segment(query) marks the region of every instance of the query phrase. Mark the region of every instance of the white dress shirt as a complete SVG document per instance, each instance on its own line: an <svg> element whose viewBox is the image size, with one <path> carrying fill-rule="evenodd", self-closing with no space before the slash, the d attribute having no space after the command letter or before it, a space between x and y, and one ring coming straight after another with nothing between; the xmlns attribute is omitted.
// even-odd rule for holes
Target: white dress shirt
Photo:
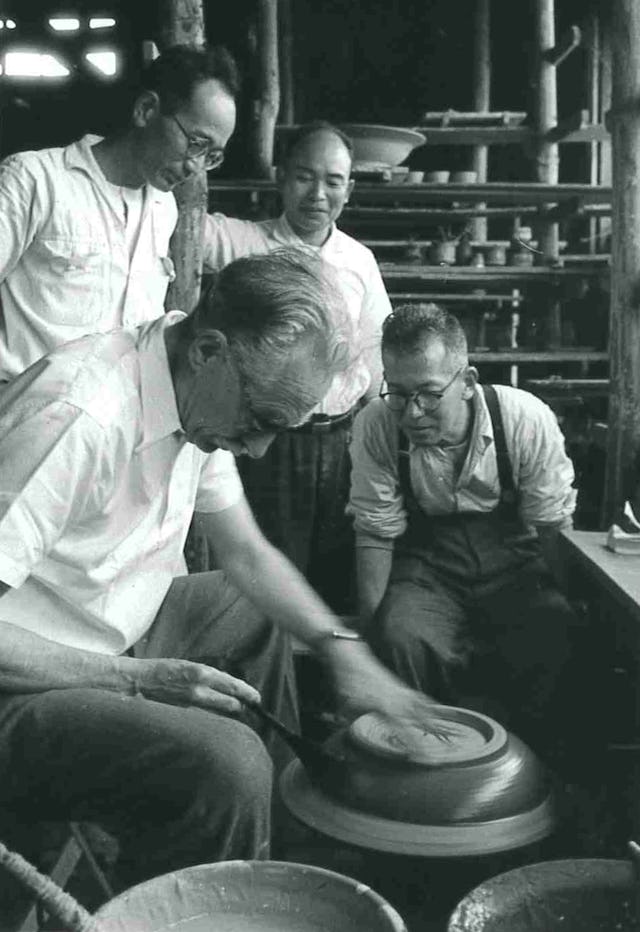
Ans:
<svg viewBox="0 0 640 932"><path fill-rule="evenodd" d="M321 257L336 269L352 323L357 345L353 347L355 360L345 371L335 376L328 393L313 412L335 416L347 412L372 388L376 392L381 382L382 372L380 345L382 323L392 310L375 257L369 249L334 226L327 241L320 247L315 247ZM267 253L283 246L307 246L292 229L285 216L259 222L229 218L218 212L205 218L203 258L205 270L218 271L235 259L248 255Z"/></svg>
<svg viewBox="0 0 640 932"><path fill-rule="evenodd" d="M511 462L521 518L527 526L570 526L576 500L573 466L565 451L564 440L553 411L533 394L511 387L495 385L504 426L506 446ZM357 544L392 548L394 539L403 534L407 526L407 513L398 478L398 418L381 399L375 399L360 412L355 420L351 447L352 477L349 513L354 514ZM447 447L408 445L412 490L419 506L428 516L462 512L490 512L498 504L500 492L493 428L482 390L478 385L473 399L474 419L467 455L459 476Z"/></svg>
<svg viewBox="0 0 640 932"><path fill-rule="evenodd" d="M184 314L173 312L147 325L74 341L34 365L5 389L0 397L0 579L12 588L0 600L0 618L60 643L103 653L120 653L140 638L151 625L173 578L185 572L182 550L193 511L218 512L238 503L243 493L232 454L219 450L207 455L185 440L178 415L163 333Z"/></svg>
<svg viewBox="0 0 640 932"><path fill-rule="evenodd" d="M13 154L0 165L0 379L10 379L57 346L87 334L134 326L161 315L172 268L168 245L178 217L174 196L145 185L139 231L133 253L129 253L124 202L117 188L106 181L91 149L100 137L87 136L67 147Z"/></svg>

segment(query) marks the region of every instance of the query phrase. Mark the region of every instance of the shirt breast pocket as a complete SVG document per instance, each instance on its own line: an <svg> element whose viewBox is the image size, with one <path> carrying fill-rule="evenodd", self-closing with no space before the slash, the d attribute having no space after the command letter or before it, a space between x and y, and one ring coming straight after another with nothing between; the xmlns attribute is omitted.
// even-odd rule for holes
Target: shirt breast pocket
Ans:
<svg viewBox="0 0 640 932"><path fill-rule="evenodd" d="M44 276L51 299L45 314L52 322L72 327L90 324L99 325L101 317L110 314L110 309L105 306L107 297L109 254L106 244L61 237L40 240L39 247Z"/></svg>

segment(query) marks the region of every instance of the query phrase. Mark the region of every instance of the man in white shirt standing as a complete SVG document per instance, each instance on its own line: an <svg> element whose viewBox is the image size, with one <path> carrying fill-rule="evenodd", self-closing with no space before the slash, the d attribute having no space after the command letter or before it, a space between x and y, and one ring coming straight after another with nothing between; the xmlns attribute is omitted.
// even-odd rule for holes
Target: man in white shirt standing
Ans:
<svg viewBox="0 0 640 932"><path fill-rule="evenodd" d="M371 251L335 226L352 191L352 143L339 129L321 121L301 126L291 137L277 177L284 210L278 219L257 222L234 219L218 213L207 216L204 237L204 266L214 272L240 256L271 251L285 245L304 245L315 250L336 269L353 325L352 362L346 371L337 375L307 424L279 436L262 460L241 463L241 473L248 498L265 535L287 554L320 593L339 611L348 610L353 569L352 528L344 513L348 496L350 466L348 448L352 420L361 402L376 393L381 371L379 344L382 322L392 309L375 259Z"/></svg>
<svg viewBox="0 0 640 932"><path fill-rule="evenodd" d="M133 326L161 315L166 291L173 273L168 244L178 216L172 189L198 169L219 166L235 123L235 97L238 81L235 63L225 49L198 50L177 46L167 50L147 67L124 129L104 139L88 136L66 147L18 153L7 158L0 166L0 380L8 381L53 348L88 333L103 332L122 326Z"/></svg>
<svg viewBox="0 0 640 932"><path fill-rule="evenodd" d="M260 533L244 497L233 457L262 455L277 432L303 421L345 364L348 327L344 306L330 268L317 257L288 250L233 262L190 317L176 310L148 324L73 341L36 363L4 389L0 407L0 805L22 819L83 819L103 823L121 842L120 876L124 885L191 864L231 858L259 858L268 856L271 767L262 742L237 716L259 701L295 726L287 696L291 688L291 659L285 643L287 631L308 644L328 667L337 690L352 711L375 709L429 726L429 703L383 668L353 631L344 628L289 562ZM185 576L182 549L193 511L223 571Z"/></svg>
<svg viewBox="0 0 640 932"><path fill-rule="evenodd" d="M404 681L444 702L457 703L461 688L476 694L465 675L473 658L482 657L481 693L502 700L516 730L540 748L566 736L573 682L567 681L574 613L554 582L560 575L556 549L559 530L571 526L576 497L573 468L553 411L533 395L508 386L478 386L478 371L469 365L465 335L456 317L434 305L398 307L384 324L382 344L384 379L379 398L369 404L356 419L351 450L353 465L350 511L355 515L360 612L375 651Z"/></svg>

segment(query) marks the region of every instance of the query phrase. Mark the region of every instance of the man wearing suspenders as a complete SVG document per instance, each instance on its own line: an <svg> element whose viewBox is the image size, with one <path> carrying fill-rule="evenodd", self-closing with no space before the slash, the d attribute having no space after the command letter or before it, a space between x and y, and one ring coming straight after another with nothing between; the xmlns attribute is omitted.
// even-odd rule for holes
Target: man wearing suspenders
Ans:
<svg viewBox="0 0 640 932"><path fill-rule="evenodd" d="M355 517L360 614L375 652L406 682L445 703L457 704L469 691L471 671L484 673L480 688L483 696L500 702L502 720L536 747L545 747L566 735L571 678L568 667L574 614L556 583L560 572L556 551L559 529L570 527L575 504L574 474L554 413L530 393L506 386L479 386L477 370L469 365L465 335L457 318L434 305L398 307L384 322L382 344L384 379L379 396L356 418L351 452L353 464L350 511Z"/></svg>

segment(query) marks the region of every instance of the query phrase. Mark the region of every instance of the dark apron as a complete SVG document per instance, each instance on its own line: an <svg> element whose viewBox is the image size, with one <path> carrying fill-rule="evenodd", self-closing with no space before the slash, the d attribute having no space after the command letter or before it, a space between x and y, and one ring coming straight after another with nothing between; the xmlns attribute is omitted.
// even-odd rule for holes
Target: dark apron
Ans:
<svg viewBox="0 0 640 932"><path fill-rule="evenodd" d="M417 557L442 577L464 587L501 585L506 576L536 574L545 569L536 535L525 527L519 515L517 491L514 483L512 467L506 445L502 417L495 389L490 384L482 386L493 428L500 487L500 500L492 512L459 512L443 515L427 515L418 505L411 486L408 437L400 430L398 458L399 483L408 516L408 530L396 541L394 564L402 563L402 557Z"/></svg>

